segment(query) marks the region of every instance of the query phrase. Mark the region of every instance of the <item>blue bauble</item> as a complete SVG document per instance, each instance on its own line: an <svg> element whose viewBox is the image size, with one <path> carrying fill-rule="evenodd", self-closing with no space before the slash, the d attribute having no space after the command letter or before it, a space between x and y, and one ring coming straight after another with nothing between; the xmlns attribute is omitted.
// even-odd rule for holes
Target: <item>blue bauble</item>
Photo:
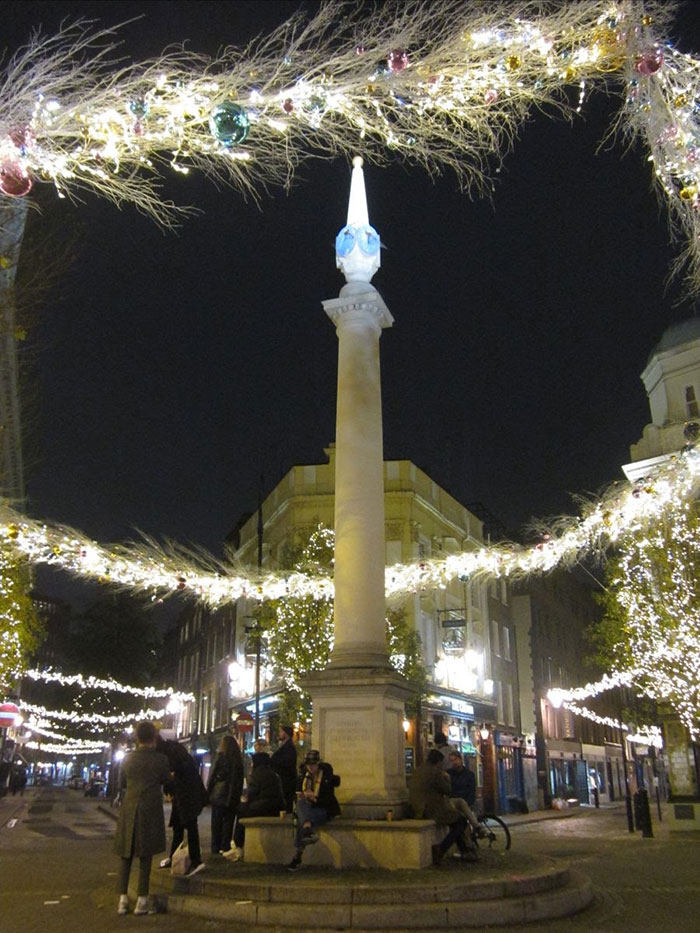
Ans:
<svg viewBox="0 0 700 933"><path fill-rule="evenodd" d="M225 101L213 108L209 118L209 126L213 137L228 147L242 143L248 135L250 123L247 111L231 101Z"/></svg>

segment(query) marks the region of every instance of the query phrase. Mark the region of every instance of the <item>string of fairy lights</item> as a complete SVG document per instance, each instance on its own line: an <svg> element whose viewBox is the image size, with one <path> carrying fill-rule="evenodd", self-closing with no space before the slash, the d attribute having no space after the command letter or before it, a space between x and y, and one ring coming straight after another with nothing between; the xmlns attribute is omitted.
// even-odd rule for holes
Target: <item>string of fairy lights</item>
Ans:
<svg viewBox="0 0 700 933"><path fill-rule="evenodd" d="M157 600L177 593L188 595L214 608L246 599L259 602L291 598L333 599L333 579L327 572L275 571L260 573L252 568L220 562L203 554L194 555L173 545L160 545L148 539L125 545L101 546L74 529L35 521L5 506L0 508L0 536L30 563L51 565L83 578L128 588ZM626 537L652 525L670 508L694 499L700 490L700 450L690 446L653 475L634 484L616 483L580 517L562 517L547 525L541 523L539 543L528 547L508 543L491 545L407 564L396 564L386 568L385 591L388 601L399 602L418 592L444 588L455 580L506 579L515 580L550 571L558 566L572 566L586 554L602 554L608 547L621 545Z"/></svg>
<svg viewBox="0 0 700 933"><path fill-rule="evenodd" d="M369 161L404 159L437 173L450 168L467 190L490 190L489 173L498 165L533 107L571 116L583 109L589 92L598 86L621 94L617 131L645 142L656 188L668 206L671 229L682 237L690 292L700 288L700 59L680 52L667 40L674 8L663 2L589 0L573 4L426 2L412 0L399 4L323 4L309 21L299 15L242 50L227 48L214 60L179 48L132 66L116 60L117 33L76 24L51 37L36 36L6 62L0 82L0 198L24 198L40 183L53 183L59 197L78 198L86 188L119 204L130 203L167 226L186 210L161 199L161 168L185 174L198 169L243 191L257 192L271 184L288 184L297 164L308 156L354 155L359 145ZM180 591L214 608L242 598L258 601L293 598L333 599L333 578L327 573L259 573L149 541L105 548L74 529L38 522L6 507L0 513L0 537L27 562L52 564L79 576L149 593L155 601ZM386 569L386 599L397 601L427 589L445 588L454 579L518 578L575 563L583 554L621 546L697 496L700 456L691 448L648 481L613 489L579 518L567 518L541 529L541 542L530 548L502 544ZM655 638L640 647L640 664L646 672L662 650ZM19 656L18 632L11 626L1 651ZM659 683L648 689L668 699L669 684Z"/></svg>
<svg viewBox="0 0 700 933"><path fill-rule="evenodd" d="M667 41L674 7L656 0L599 0L541 5L523 1L467 5L459 0L376 4L323 3L309 20L299 14L241 50L228 46L214 59L181 48L170 49L154 59L130 65L116 59L117 30L92 31L80 22L48 38L37 34L6 63L0 85L0 197L25 197L36 183L51 182L60 197L77 197L87 188L119 204L130 203L168 225L183 211L160 197L161 168L183 173L196 169L242 190L256 192L273 184L288 184L296 166L305 158L355 154L359 145L368 159L379 162L404 159L437 174L451 169L466 189L491 191L490 177L532 109L571 116L583 107L589 91L599 86L622 96L619 130L645 140L658 188L687 243L691 289L700 283L698 192L700 188L700 117L695 101L700 98L700 62Z"/></svg>

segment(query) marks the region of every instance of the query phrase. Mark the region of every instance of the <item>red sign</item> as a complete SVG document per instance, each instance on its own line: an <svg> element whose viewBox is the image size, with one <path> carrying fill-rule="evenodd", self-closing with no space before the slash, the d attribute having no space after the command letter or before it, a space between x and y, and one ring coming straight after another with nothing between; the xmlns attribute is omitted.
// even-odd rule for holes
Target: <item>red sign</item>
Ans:
<svg viewBox="0 0 700 933"><path fill-rule="evenodd" d="M238 717L235 723L238 730L242 732L249 732L253 730L254 726L254 718L249 712L242 712Z"/></svg>
<svg viewBox="0 0 700 933"><path fill-rule="evenodd" d="M5 728L13 726L16 718L20 715L20 710L15 704L7 702L0 705L0 726Z"/></svg>

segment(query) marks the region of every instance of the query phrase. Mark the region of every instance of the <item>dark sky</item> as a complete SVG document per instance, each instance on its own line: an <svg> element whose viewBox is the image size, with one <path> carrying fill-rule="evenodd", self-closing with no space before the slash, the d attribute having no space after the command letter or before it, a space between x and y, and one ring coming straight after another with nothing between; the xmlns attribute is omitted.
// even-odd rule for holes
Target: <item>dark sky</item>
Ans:
<svg viewBox="0 0 700 933"><path fill-rule="evenodd" d="M27 244L67 240L73 258L53 269L54 284L30 331L33 375L27 445L29 514L74 525L103 543L132 537L134 529L215 550L241 513L255 509L260 473L268 490L295 463L319 462L334 434L337 339L320 301L337 296L343 282L334 262L334 236L345 220L351 168L345 160L305 163L290 195L278 189L248 204L237 191L217 190L204 176L167 177L167 195L203 211L172 235L134 211L89 197L78 207L57 199L49 187L42 197L43 219L30 225ZM465 504L479 500L514 531L530 518L573 510L570 494L591 492L617 477L650 414L639 372L667 325L695 312L678 283L666 284L673 256L665 211L651 191L650 167L640 149L599 144L620 100L596 93L574 125L533 116L496 179L493 201L471 200L448 174L435 184L418 167L365 167L371 221L383 238L382 268L374 279L396 322L381 338L386 458L410 458ZM286 18L298 4L265 2L39 3L4 3L2 40L13 50L39 25L52 34L62 19L95 18L105 26L145 14L122 30L124 54L137 60L155 55L170 43L188 40L190 49L212 54L223 44L240 44ZM674 31L681 49L700 52L700 4L684 3Z"/></svg>

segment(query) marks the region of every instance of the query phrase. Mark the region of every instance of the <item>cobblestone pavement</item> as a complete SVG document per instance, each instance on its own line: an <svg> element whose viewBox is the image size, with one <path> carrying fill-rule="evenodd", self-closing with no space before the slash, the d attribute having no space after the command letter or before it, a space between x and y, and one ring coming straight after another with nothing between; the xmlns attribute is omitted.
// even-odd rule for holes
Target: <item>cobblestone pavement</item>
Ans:
<svg viewBox="0 0 700 933"><path fill-rule="evenodd" d="M101 933L115 933L136 924L152 931L242 933L243 928L230 922L175 915L117 918L113 889L117 864L111 848L115 822L100 802L83 798L78 791L51 789L29 790L24 798L0 798L0 928L3 933L25 933L45 927L55 933L72 933L84 929L99 929ZM596 898L592 907L575 917L528 925L524 931L552 933L622 933L635 928L662 933L697 929L700 910L700 835L670 833L666 824L654 819L654 837L649 840L628 832L624 808L597 809L587 809L509 818L513 837L513 869L526 854L550 856L567 862L592 879ZM343 873L329 871L323 875L326 884L343 884ZM204 852L208 847L208 811L200 819ZM490 933L498 933L514 927L489 926ZM444 870L428 868L421 875Z"/></svg>

